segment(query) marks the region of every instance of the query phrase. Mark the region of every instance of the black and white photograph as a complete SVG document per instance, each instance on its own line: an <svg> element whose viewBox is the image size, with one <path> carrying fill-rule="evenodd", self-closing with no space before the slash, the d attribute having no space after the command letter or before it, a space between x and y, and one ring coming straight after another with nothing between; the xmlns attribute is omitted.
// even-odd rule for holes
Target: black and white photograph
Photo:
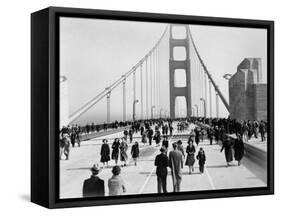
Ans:
<svg viewBox="0 0 281 216"><path fill-rule="evenodd" d="M268 71L267 29L256 28L164 23L68 17L60 17L59 24L60 55L59 80L60 85L59 182L59 199L150 194L164 194L197 191L208 191L226 189L261 188L267 187L268 107L267 77Z"/></svg>

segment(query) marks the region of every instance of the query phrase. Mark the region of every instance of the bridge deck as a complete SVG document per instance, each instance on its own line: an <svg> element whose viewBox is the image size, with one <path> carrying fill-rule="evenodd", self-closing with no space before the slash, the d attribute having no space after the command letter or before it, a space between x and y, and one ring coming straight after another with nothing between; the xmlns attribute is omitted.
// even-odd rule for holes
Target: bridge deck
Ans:
<svg viewBox="0 0 281 216"><path fill-rule="evenodd" d="M240 167L236 166L236 162L233 162L233 166L227 168L224 157L224 153L220 153L220 146L216 145L210 146L206 139L204 142L199 144L199 147L203 147L206 153L207 158L206 165L206 170L204 174L200 174L198 168L198 162L195 163L195 172L191 175L188 174L188 167L184 165L181 189L183 191L207 190L218 189L245 188L248 187L261 187L266 186L266 170L247 158L244 158ZM60 194L61 198L68 198L81 197L83 181L91 175L89 170L93 163L98 163L100 159L100 148L101 140L105 137L98 137L87 141L83 141L80 148L71 149L70 160L62 160L60 163ZM129 161L129 165L123 168L121 174L126 184L127 190L126 194L157 193L157 178L155 172L154 161L155 157L159 152L159 148L153 142L152 146L140 144L140 157L137 166L134 166L132 161ZM109 161L109 168L105 168L100 172L99 177L105 180L105 185L106 195L108 195L107 180L112 176L110 168L114 165L113 161ZM122 136L122 131L106 136L110 145L114 138ZM167 178L167 186L168 192L172 192L172 180L170 172ZM171 149L171 143L178 140L177 136L170 138L169 152ZM184 147L186 147L187 139L183 135L182 139ZM140 136L137 134L135 140L140 141ZM131 151L129 147L128 153Z"/></svg>

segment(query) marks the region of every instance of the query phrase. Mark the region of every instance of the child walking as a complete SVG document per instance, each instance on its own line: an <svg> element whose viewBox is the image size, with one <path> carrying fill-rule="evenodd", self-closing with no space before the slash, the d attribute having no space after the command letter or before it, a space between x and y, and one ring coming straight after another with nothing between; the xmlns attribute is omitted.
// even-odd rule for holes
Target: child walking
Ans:
<svg viewBox="0 0 281 216"><path fill-rule="evenodd" d="M204 167L206 159L206 156L204 151L202 147L201 147L196 157L199 162L199 170L201 174L204 173Z"/></svg>

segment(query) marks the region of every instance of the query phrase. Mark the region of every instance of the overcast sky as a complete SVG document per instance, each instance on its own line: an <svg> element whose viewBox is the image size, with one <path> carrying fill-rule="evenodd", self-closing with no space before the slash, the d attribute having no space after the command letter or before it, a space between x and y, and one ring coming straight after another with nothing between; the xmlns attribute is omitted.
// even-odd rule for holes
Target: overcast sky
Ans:
<svg viewBox="0 0 281 216"><path fill-rule="evenodd" d="M120 77L126 72L145 55L160 37L167 25L168 24L141 22L117 21L77 18L61 18L60 23L60 74L66 76L68 81L68 92L69 110L70 114L74 112L91 99ZM266 82L266 59L267 53L266 40L266 30L262 29L238 28L206 26L190 26L196 44L201 56L228 102L228 82L221 77L226 73L235 74L238 65L245 57L257 57L262 58L262 63L263 81ZM169 110L169 81L168 77L169 55L169 35L167 33L159 47L160 57L160 64L161 82L160 106L165 110ZM106 100L105 98L97 104L79 118L75 123L84 124L93 122L98 123L106 122ZM111 120L122 120L122 85L114 90L111 96ZM195 64L191 65L192 99L192 105L199 103L200 94L202 87L198 82L199 76L192 73L195 69ZM127 119L132 119L132 103L133 99L132 88L132 78L129 78L126 85L127 95ZM138 69L136 74L137 82L137 89L136 94L138 100L140 97L140 74ZM219 105L220 116L227 116L228 114L221 101ZM140 104L137 104L136 111L137 116L140 117ZM213 115L215 115L215 100L213 100ZM180 107L183 101L179 101ZM179 107L178 112L183 111ZM193 58L190 62L194 62ZM180 76L177 80L181 80Z"/></svg>

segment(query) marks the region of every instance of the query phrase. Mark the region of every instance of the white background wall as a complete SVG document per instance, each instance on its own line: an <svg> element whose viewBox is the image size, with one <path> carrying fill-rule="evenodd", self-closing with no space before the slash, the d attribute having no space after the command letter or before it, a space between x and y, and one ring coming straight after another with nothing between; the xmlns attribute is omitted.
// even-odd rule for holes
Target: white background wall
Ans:
<svg viewBox="0 0 281 216"><path fill-rule="evenodd" d="M280 160L279 153L280 136L278 136L281 127L276 123L275 131L277 135L275 141L276 154L276 196L266 196L235 198L158 203L101 207L79 208L59 210L47 210L29 202L30 180L30 13L48 6L59 6L119 10L140 11L181 14L244 18L276 20L276 43L275 47L276 61L276 68L275 72L276 84L280 83L280 65L278 61L280 57L281 48L278 40L281 36L281 23L280 6L277 1L271 0L262 1L238 0L229 1L221 0L204 1L198 0L191 1L185 0L162 1L142 0L137 1L121 0L111 0L95 1L91 0L79 1L64 0L48 1L39 0L21 1L6 0L1 2L0 15L1 30L0 37L0 47L1 59L0 63L1 77L0 91L1 97L1 127L0 170L1 174L0 181L0 215L18 215L22 214L29 215L95 215L139 215L158 214L169 215L173 214L198 215L244 215L262 215L277 214L280 209ZM280 101L276 99L281 89L280 85L276 85L275 121L281 120L280 113Z"/></svg>

